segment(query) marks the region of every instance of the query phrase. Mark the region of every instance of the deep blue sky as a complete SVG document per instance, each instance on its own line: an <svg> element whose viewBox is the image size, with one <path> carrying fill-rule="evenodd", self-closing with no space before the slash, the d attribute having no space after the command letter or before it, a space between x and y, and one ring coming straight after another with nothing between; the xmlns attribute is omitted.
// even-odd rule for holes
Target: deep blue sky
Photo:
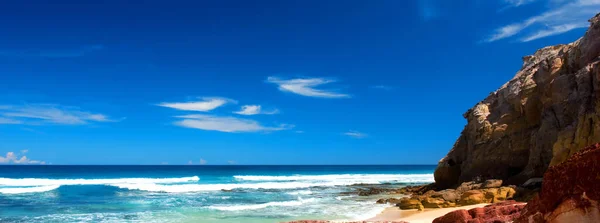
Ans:
<svg viewBox="0 0 600 223"><path fill-rule="evenodd" d="M230 161L240 164L435 164L451 147L465 124L462 114L512 77L522 64L521 58L544 46L572 42L584 33L587 20L599 10L597 1L522 0L498 1L387 0L373 1L278 1L96 1L16 1L3 1L0 14L0 153L5 163L40 161L55 164L188 164L199 164L201 158L208 164L226 164ZM235 114L243 105L260 105L264 114L249 115Z"/></svg>

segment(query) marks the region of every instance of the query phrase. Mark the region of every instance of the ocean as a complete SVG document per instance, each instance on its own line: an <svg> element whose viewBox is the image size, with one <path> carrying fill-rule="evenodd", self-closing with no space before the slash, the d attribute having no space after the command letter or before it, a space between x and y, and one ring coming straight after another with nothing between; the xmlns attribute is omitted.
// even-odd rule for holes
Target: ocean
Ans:
<svg viewBox="0 0 600 223"><path fill-rule="evenodd" d="M228 223L277 222L304 219L347 220L360 220L375 216L389 205L374 204L379 196L360 196L344 193L370 184L393 187L433 182L434 165L336 166L244 166L237 165L221 166L174 166L170 165L154 166L104 166L6 165L0 167L0 222L55 222L59 223L78 222L189 222Z"/></svg>

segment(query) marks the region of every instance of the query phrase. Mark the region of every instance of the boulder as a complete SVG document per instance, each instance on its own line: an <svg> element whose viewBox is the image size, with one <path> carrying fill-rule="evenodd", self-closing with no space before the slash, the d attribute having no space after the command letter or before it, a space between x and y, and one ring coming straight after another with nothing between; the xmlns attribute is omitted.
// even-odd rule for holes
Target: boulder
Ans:
<svg viewBox="0 0 600 223"><path fill-rule="evenodd" d="M415 209L422 210L424 209L424 207L420 200L413 198L404 198L400 200L400 201L396 206L403 210Z"/></svg>
<svg viewBox="0 0 600 223"><path fill-rule="evenodd" d="M456 205L456 203L447 201L442 198L425 197L421 202L424 208L440 208L455 207Z"/></svg>
<svg viewBox="0 0 600 223"><path fill-rule="evenodd" d="M459 202L460 205L470 205L484 203L486 202L485 194L482 191L478 190L469 190L462 194L460 199Z"/></svg>
<svg viewBox="0 0 600 223"><path fill-rule="evenodd" d="M562 163L571 155L587 145L600 141L600 77L600 33L600 15L596 16L590 20L591 25L583 37L573 43L546 47L538 50L533 55L524 57L522 67L513 78L465 113L467 123L453 147L445 157L441 159L434 173L436 184L443 189L454 187L463 182L471 181L478 178L487 179L503 179L504 183L520 185L529 179L543 176L548 167Z"/></svg>
<svg viewBox="0 0 600 223"><path fill-rule="evenodd" d="M501 202L514 197L516 193L515 189L511 187L502 187L498 188L493 188L485 189L484 191L486 195L486 203L494 203Z"/></svg>
<svg viewBox="0 0 600 223"><path fill-rule="evenodd" d="M474 181L470 181L468 182L464 182L459 186L455 189L460 193L463 193L470 190L476 190L482 188L482 183L478 183Z"/></svg>
<svg viewBox="0 0 600 223"><path fill-rule="evenodd" d="M447 190L438 191L430 195L431 197L436 198L441 198L446 201L451 202L455 202L460 199L460 195L456 190L452 189L445 189Z"/></svg>
<svg viewBox="0 0 600 223"><path fill-rule="evenodd" d="M484 188L494 188L501 187L503 182L502 180L496 179L490 179L488 180L487 180L483 183L482 183L481 187Z"/></svg>

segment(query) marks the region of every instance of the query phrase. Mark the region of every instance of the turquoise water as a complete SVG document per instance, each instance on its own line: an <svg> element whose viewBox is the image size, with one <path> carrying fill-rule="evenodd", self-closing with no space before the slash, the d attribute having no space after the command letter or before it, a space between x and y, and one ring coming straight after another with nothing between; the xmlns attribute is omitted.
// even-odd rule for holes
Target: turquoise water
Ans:
<svg viewBox="0 0 600 223"><path fill-rule="evenodd" d="M432 182L434 166L416 166L401 165L397 166L0 166L0 222L208 222L213 223L246 222L277 222L300 219L359 220L374 216L387 206L374 204L377 197L362 197L341 194L366 184L405 185Z"/></svg>

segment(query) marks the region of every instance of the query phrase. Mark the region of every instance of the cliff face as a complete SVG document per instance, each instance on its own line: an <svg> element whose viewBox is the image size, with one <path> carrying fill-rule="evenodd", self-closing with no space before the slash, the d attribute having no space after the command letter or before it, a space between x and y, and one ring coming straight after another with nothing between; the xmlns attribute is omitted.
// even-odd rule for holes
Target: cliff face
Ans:
<svg viewBox="0 0 600 223"><path fill-rule="evenodd" d="M600 46L600 13L590 20L591 26L583 37L573 43L542 48L533 55L524 57L524 65L511 80L468 111L464 115L468 122L452 149L439 163L435 173L436 183L441 187L450 187L479 177L504 179L509 183L521 183L530 178L543 176L548 167L561 163L581 148L600 141Z"/></svg>

